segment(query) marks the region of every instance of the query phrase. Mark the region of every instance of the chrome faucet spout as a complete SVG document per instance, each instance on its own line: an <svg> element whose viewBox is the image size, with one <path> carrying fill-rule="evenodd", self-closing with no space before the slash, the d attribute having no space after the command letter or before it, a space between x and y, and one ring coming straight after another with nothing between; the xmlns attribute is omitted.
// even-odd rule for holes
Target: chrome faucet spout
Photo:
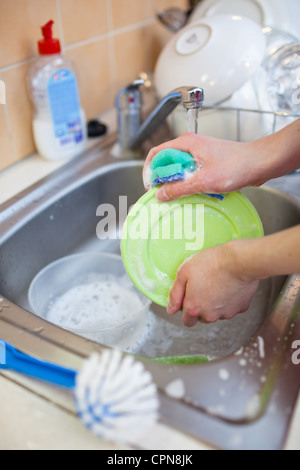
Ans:
<svg viewBox="0 0 300 470"><path fill-rule="evenodd" d="M170 114L181 102L186 109L200 109L204 100L204 92L202 88L194 87L181 87L174 90L165 97L158 105L141 126L136 134L129 143L129 148L134 149L139 148L145 140L151 136L161 125Z"/></svg>
<svg viewBox="0 0 300 470"><path fill-rule="evenodd" d="M140 115L141 100L139 86L141 83L137 81L125 88L119 93L117 101L117 106L119 113L119 143L122 150L128 150L140 148L144 141L150 137L162 124L179 103L182 103L185 109L201 109L204 99L204 92L202 88L196 87L189 87L185 86L177 88L170 93L163 99L142 124L138 122ZM126 102L126 112L124 112L124 106L120 106L121 98L123 103ZM129 94L132 98L132 92L135 95L133 99L129 99ZM135 113L132 108L136 109ZM126 121L124 118L126 115Z"/></svg>
<svg viewBox="0 0 300 470"><path fill-rule="evenodd" d="M196 109L201 108L204 101L204 91L202 88L194 87L180 87L173 91L173 93L179 93L182 97L182 102L183 106L187 109Z"/></svg>

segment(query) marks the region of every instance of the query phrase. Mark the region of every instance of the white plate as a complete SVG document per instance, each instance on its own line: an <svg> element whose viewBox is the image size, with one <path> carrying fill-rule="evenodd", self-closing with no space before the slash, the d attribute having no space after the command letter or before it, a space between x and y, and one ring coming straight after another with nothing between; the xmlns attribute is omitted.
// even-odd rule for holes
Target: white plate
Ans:
<svg viewBox="0 0 300 470"><path fill-rule="evenodd" d="M204 18L185 27L176 34L165 47L160 55L155 68L155 82L158 93L162 97L178 87L185 86L198 86L204 89L206 105L217 104L228 98L251 78L260 65L265 55L266 45L266 40L261 27L256 23L248 18L232 15L216 15L209 18Z"/></svg>
<svg viewBox="0 0 300 470"><path fill-rule="evenodd" d="M209 17L218 14L231 14L244 16L249 18L256 22L262 26L267 25L277 27L283 29L288 28L288 12L283 0L203 0L195 9L189 19L189 23L196 21L203 17Z"/></svg>

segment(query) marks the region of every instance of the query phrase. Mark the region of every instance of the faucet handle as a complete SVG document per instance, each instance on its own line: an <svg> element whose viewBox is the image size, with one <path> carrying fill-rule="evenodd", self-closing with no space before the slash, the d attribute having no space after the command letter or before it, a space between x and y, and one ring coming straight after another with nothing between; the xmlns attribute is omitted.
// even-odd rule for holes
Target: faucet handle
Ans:
<svg viewBox="0 0 300 470"><path fill-rule="evenodd" d="M135 107L140 108L142 104L142 100L139 88L141 86L145 83L143 79L137 79L120 90L117 96L116 101L116 105L117 109L131 108Z"/></svg>
<svg viewBox="0 0 300 470"><path fill-rule="evenodd" d="M196 87L187 87L183 86L178 88L172 91L174 92L171 93L179 93L182 97L182 102L183 106L187 109L194 109L201 108L204 101L204 91L202 88Z"/></svg>
<svg viewBox="0 0 300 470"><path fill-rule="evenodd" d="M118 113L118 141L124 154L129 148L129 143L138 132L142 121L142 117L141 110L143 102L140 86L144 85L144 81L142 78L138 78L120 90L116 99L116 106Z"/></svg>
<svg viewBox="0 0 300 470"><path fill-rule="evenodd" d="M140 78L139 78L135 80L129 84L126 88L126 90L130 90L137 89L145 83L144 79Z"/></svg>

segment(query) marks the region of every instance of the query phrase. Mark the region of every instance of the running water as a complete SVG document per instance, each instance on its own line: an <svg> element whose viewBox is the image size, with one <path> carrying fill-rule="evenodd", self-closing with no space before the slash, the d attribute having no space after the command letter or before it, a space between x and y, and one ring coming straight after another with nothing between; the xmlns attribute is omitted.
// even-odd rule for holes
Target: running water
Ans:
<svg viewBox="0 0 300 470"><path fill-rule="evenodd" d="M188 124L188 132L195 133L193 134L198 134L198 121L200 108L192 108L187 110Z"/></svg>

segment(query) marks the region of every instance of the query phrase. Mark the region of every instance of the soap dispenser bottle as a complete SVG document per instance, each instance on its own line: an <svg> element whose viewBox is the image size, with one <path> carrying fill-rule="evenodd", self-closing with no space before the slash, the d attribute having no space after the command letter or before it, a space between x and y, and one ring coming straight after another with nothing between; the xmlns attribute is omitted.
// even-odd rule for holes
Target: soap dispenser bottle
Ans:
<svg viewBox="0 0 300 470"><path fill-rule="evenodd" d="M33 126L33 135L38 153L43 157L49 160L57 160L74 157L83 152L86 146L87 133L85 112L81 107L76 76L73 62L61 54L60 41L52 37L52 28L53 22L52 20L42 27L43 39L38 41L38 47L39 55L30 68L28 76L28 85L31 98L34 107Z"/></svg>

